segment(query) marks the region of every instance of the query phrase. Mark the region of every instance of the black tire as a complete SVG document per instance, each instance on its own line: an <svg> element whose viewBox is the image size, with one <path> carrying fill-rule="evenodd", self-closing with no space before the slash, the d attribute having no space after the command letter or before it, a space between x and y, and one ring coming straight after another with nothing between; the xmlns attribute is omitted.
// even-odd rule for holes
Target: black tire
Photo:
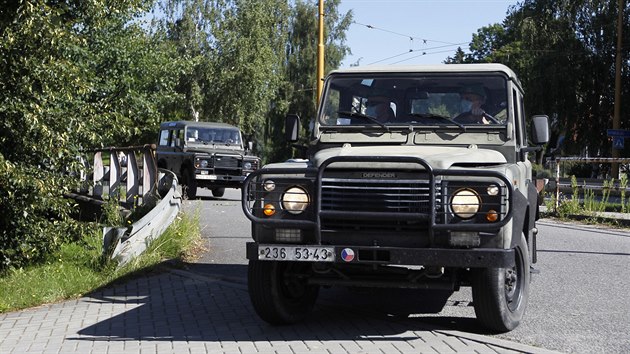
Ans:
<svg viewBox="0 0 630 354"><path fill-rule="evenodd" d="M197 183L192 172L187 167L182 174L183 178L182 189L182 193L185 199L189 199L191 200L196 198L197 192Z"/></svg>
<svg viewBox="0 0 630 354"><path fill-rule="evenodd" d="M512 330L518 326L524 315L528 300L531 275L530 270L530 260L526 240L522 234L515 248L515 266L511 268L494 268L473 270L472 284L473 302L477 319L486 327L492 331L505 332Z"/></svg>
<svg viewBox="0 0 630 354"><path fill-rule="evenodd" d="M301 277L311 265L305 262L282 262L250 260L248 268L248 288L251 301L256 312L264 321L274 325L292 324L300 321L312 311L318 295L319 287L314 285L308 285L305 277Z"/></svg>
<svg viewBox="0 0 630 354"><path fill-rule="evenodd" d="M212 190L212 194L213 196L218 198L219 197L223 197L223 196L225 192L225 188L213 188Z"/></svg>

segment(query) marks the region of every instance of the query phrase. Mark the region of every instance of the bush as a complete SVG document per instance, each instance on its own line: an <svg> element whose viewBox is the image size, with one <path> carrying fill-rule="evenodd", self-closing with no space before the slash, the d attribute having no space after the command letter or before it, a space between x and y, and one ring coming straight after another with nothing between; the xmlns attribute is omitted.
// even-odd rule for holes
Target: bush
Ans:
<svg viewBox="0 0 630 354"><path fill-rule="evenodd" d="M565 170L564 175L574 176L578 178L591 178L593 171L593 164L577 163L569 162L565 164Z"/></svg>
<svg viewBox="0 0 630 354"><path fill-rule="evenodd" d="M538 178L546 178L550 179L555 177L555 173L548 169L545 169L542 165L536 164L532 164L533 177Z"/></svg>
<svg viewBox="0 0 630 354"><path fill-rule="evenodd" d="M73 202L62 197L63 192L69 182L51 173L36 168L19 166L7 161L0 153L0 221L0 272L10 267L21 267L30 263L40 261L57 249L62 242L79 239L81 234L81 225L70 218Z"/></svg>

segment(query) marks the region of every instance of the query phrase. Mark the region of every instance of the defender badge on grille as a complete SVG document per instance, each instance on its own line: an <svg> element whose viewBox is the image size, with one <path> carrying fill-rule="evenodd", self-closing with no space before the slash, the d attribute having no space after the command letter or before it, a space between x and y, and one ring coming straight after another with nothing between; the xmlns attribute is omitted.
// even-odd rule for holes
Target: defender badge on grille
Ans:
<svg viewBox="0 0 630 354"><path fill-rule="evenodd" d="M397 178L396 173L392 172L363 172L362 175L363 178Z"/></svg>
<svg viewBox="0 0 630 354"><path fill-rule="evenodd" d="M354 259L355 255L355 254L353 250L349 248L346 248L342 250L341 255L342 259L346 262L350 262Z"/></svg>

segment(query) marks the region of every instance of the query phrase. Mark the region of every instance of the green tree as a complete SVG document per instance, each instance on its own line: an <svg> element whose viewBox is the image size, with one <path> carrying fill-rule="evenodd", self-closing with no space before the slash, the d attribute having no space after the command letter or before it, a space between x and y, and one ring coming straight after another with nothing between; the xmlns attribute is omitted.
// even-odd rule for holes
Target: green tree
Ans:
<svg viewBox="0 0 630 354"><path fill-rule="evenodd" d="M63 240L81 237L78 226L70 217L74 205L61 196L73 183L62 175L71 169L79 150L97 146L135 142L154 134L157 118L173 94L168 78L170 57L132 20L151 4L141 0L99 2L34 0L2 2L0 9L0 211L0 267L17 266L42 259Z"/></svg>
<svg viewBox="0 0 630 354"><path fill-rule="evenodd" d="M166 15L159 25L187 63L181 70L177 91L185 97L183 107L179 107L178 116L186 119L225 122L240 127L246 135L261 141L266 115L277 94L280 81L284 55L284 46L287 40L287 19L289 15L289 8L286 1L274 0L257 1L251 0L224 1L219 0L187 0L183 1L167 1L163 7Z"/></svg>
<svg viewBox="0 0 630 354"><path fill-rule="evenodd" d="M292 148L284 143L278 143L283 141L284 118L287 113L298 114L302 119L302 126L306 129L301 136L305 136L311 120L315 119L317 107L316 87L317 63L318 28L318 8L316 3L303 1L297 1L294 6L290 22L289 37L286 44L285 65L282 72L283 80L280 90L280 95L268 117L267 133L266 137L269 161L280 161L292 156ZM344 57L350 52L350 48L345 44L346 38L346 32L352 22L352 11L341 15L338 10L339 0L325 1L324 15L325 53L325 73L338 68Z"/></svg>
<svg viewBox="0 0 630 354"><path fill-rule="evenodd" d="M469 60L469 55L466 55L466 54L461 47L458 47L453 57L447 57L447 59L443 62L446 64L461 64L465 63L472 62L470 58Z"/></svg>
<svg viewBox="0 0 630 354"><path fill-rule="evenodd" d="M216 40L215 55L212 65L213 79L206 92L205 105L208 117L238 126L248 135L252 135L263 130L266 115L277 94L283 62L283 47L286 41L288 10L286 1L274 0L243 0L234 2L233 6L225 9L221 20L213 25L213 35Z"/></svg>
<svg viewBox="0 0 630 354"><path fill-rule="evenodd" d="M512 67L522 80L526 93L527 111L532 114L547 114L551 116L555 136L566 135L564 150L566 154L579 154L587 151L592 155L609 155L610 143L606 135L606 129L612 127L614 88L614 65L617 35L616 30L617 0L578 1L526 0L511 9L503 23L482 28L472 37L470 58L475 62L500 62ZM624 50L624 82L628 82L630 53ZM630 104L622 99L622 112L626 112L621 125L626 128L629 123L627 115ZM626 3L624 19L630 18L630 4ZM626 84L621 95L627 98L630 88ZM624 24L624 33L629 34L630 25L627 20Z"/></svg>

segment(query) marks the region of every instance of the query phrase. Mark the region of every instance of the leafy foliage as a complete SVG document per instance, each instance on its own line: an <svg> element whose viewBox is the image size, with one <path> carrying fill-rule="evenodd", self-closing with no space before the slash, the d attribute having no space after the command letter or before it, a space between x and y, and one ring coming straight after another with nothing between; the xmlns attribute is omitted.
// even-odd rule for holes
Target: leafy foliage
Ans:
<svg viewBox="0 0 630 354"><path fill-rule="evenodd" d="M611 145L606 134L606 129L611 128L614 104L615 60L617 30L618 0L577 1L526 0L513 7L502 24L489 25L480 29L474 34L470 45L471 53L463 55L459 52L447 59L447 63L464 62L498 62L506 64L517 72L525 88L527 111L531 114L548 114L551 118L555 138L566 136L564 149L566 154L576 154L588 152L592 155L609 156ZM622 82L629 82L630 76L630 52L622 50ZM630 3L626 2L624 10L624 47L627 47L630 30ZM621 112L630 112L630 100L622 100ZM628 97L630 89L629 85L623 85L622 97ZM622 128L629 129L627 115L621 121Z"/></svg>
<svg viewBox="0 0 630 354"><path fill-rule="evenodd" d="M80 238L83 230L81 225L70 218L70 202L59 197L59 193L67 188L67 181L49 172L34 168L19 167L4 159L0 154L0 208L3 212L0 216L0 270L9 267L19 267L44 258L62 243Z"/></svg>
<svg viewBox="0 0 630 354"><path fill-rule="evenodd" d="M281 73L282 82L279 88L279 94L268 115L268 123L265 131L266 153L268 161L276 161L285 159L293 156L291 147L279 142L283 142L284 117L287 113L298 114L302 119L302 127L307 128L315 117L317 108L316 85L317 64L318 22L318 9L314 3L301 1L296 1L289 25L288 40L286 44L284 59L285 64ZM325 37L325 56L324 71L328 72L338 67L346 54L350 53L350 48L345 45L346 38L345 33L352 22L352 11L342 15L337 10L340 0L325 1L324 33ZM308 136L306 129L302 137Z"/></svg>
<svg viewBox="0 0 630 354"><path fill-rule="evenodd" d="M171 79L170 53L155 46L154 39L129 22L146 4L142 1L113 1L108 3L75 1L62 2L38 0L11 2L0 13L0 177L1 213L0 268L41 260L62 242L81 237L80 226L70 219L74 206L61 196L73 183L62 176L73 167L78 150L88 147L136 142L154 135L164 107L174 100Z"/></svg>
<svg viewBox="0 0 630 354"><path fill-rule="evenodd" d="M65 175L72 170L79 152L89 148L153 143L160 121L183 119L226 122L239 126L250 139L258 142L257 150L268 160L290 157L290 147L278 143L285 115L290 111L300 113L308 120L314 116L316 99L314 95L316 47L316 8L311 2L272 0L130 0L100 1L0 0L0 206L4 212L0 216L0 269L40 261L66 241L80 239L82 227L70 218L76 206L61 196L74 182ZM351 16L337 13L338 0L326 1L327 69L336 68L349 49L343 44Z"/></svg>

